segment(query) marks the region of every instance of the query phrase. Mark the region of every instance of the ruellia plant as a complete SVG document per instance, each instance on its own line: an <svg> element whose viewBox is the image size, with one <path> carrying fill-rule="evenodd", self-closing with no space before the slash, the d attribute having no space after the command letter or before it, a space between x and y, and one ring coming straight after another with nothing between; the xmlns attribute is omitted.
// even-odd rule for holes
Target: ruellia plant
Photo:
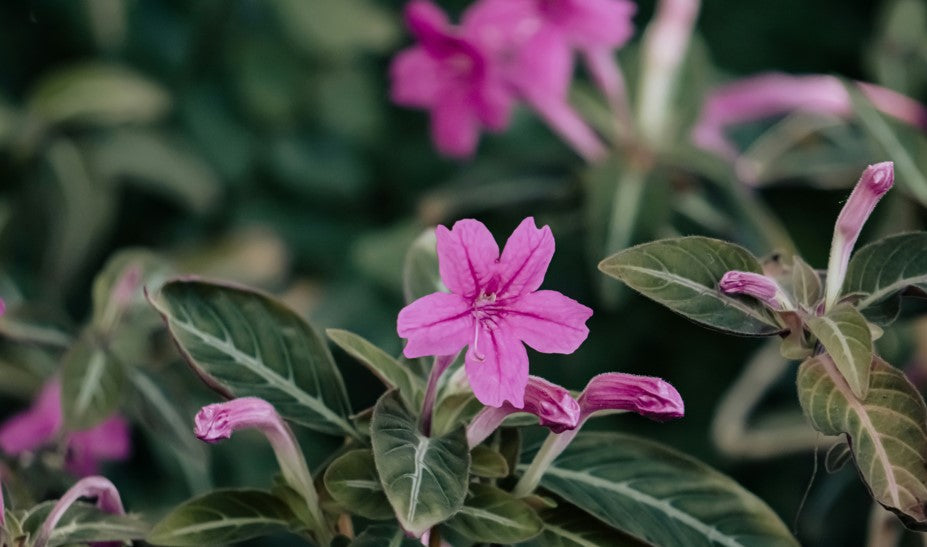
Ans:
<svg viewBox="0 0 927 547"><path fill-rule="evenodd" d="M927 232L900 233L869 244L852 253L861 229L882 196L894 185L893 163L885 162L867 167L837 218L826 271L814 269L797 255L760 260L735 244L703 237L687 237L661 240L632 247L601 261L600 269L648 297L682 315L709 328L744 336L781 336L781 355L801 362L796 379L801 408L813 428L824 435L841 437L827 455L828 469L836 469L851 458L874 500L894 513L911 529L927 531L927 469L923 463L927 448L927 409L922 396L902 372L879 357L874 343L900 314L903 297L925 297L927 286Z"/></svg>

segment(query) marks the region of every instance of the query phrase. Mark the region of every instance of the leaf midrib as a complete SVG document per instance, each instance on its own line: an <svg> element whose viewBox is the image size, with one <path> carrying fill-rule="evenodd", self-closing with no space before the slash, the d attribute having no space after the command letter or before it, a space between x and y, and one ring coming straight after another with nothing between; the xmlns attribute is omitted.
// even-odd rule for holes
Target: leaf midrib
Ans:
<svg viewBox="0 0 927 547"><path fill-rule="evenodd" d="M167 534L159 535L155 534L154 538L162 537L167 538L174 536L180 536L204 532L226 527L242 527L254 524L288 526L288 521L279 518L259 517L238 517L234 518L224 518L218 520L195 524L184 527L174 528Z"/></svg>

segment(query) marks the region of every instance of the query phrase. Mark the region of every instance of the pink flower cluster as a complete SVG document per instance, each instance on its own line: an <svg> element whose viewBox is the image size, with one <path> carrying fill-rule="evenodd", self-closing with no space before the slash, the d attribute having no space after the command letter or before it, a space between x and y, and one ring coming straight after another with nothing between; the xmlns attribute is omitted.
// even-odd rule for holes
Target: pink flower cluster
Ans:
<svg viewBox="0 0 927 547"><path fill-rule="evenodd" d="M598 138L565 101L573 69L574 51L584 56L594 77L606 90L617 77L609 71L617 70L609 57L614 49L623 45L633 34L632 17L637 7L628 0L479 0L464 12L459 26L452 25L445 14L429 0L412 0L405 9L406 23L419 44L399 53L391 68L393 101L402 105L430 110L433 141L441 152L454 156L469 156L475 149L481 130L500 131L507 126L512 107L519 101L524 101L540 114L553 129L587 159L596 160L604 155L604 148Z"/></svg>

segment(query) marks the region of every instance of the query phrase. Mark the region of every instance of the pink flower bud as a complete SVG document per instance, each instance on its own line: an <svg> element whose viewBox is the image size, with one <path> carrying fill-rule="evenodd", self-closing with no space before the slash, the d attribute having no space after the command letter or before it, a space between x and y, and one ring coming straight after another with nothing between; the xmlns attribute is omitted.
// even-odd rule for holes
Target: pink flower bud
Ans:
<svg viewBox="0 0 927 547"><path fill-rule="evenodd" d="M118 491L114 485L106 478L99 476L90 476L82 479L76 483L60 498L46 518L37 535L34 543L34 547L45 547L48 542L55 527L61 518L74 502L83 497L97 497L97 507L106 513L121 515L124 511Z"/></svg>
<svg viewBox="0 0 927 547"><path fill-rule="evenodd" d="M467 429L468 442L470 447L476 446L496 430L505 418L512 413L525 412L538 416L540 425L547 427L555 433L575 429L580 423L580 405L566 389L536 376L529 376L524 396L524 408L518 409L506 402L500 407L487 407L474 418Z"/></svg>
<svg viewBox="0 0 927 547"><path fill-rule="evenodd" d="M657 421L664 421L669 419L682 417L684 413L684 403L678 391L667 382L659 378L622 373L605 373L593 377L587 385L579 399L583 420L597 411L614 410L622 410L631 411Z"/></svg>
<svg viewBox="0 0 927 547"><path fill-rule="evenodd" d="M864 224L870 216L881 197L891 189L894 181L893 163L889 161L871 165L864 170L859 181L849 197L837 219L831 248L826 281L826 293L825 308L834 305L844 280L850 256Z"/></svg>
<svg viewBox="0 0 927 547"><path fill-rule="evenodd" d="M727 294L746 294L761 301L773 310L781 311L782 310L795 309L789 298L774 279L758 273L733 270L725 273L719 284L721 291Z"/></svg>

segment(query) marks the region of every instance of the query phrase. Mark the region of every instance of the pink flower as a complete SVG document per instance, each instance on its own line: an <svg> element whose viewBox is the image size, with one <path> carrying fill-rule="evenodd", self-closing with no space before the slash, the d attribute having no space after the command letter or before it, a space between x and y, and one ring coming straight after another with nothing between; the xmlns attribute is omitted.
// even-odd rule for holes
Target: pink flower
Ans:
<svg viewBox="0 0 927 547"><path fill-rule="evenodd" d="M725 129L731 125L753 121L794 111L800 111L830 115L846 118L852 114L852 101L843 83L836 77L821 75L798 76L779 73L766 73L732 82L713 91L705 101L700 117L692 131L692 138L697 146L732 159L738 155L735 145L724 135ZM862 93L881 111L915 127L927 130L927 108L916 101L891 90L867 83L856 82Z"/></svg>
<svg viewBox="0 0 927 547"><path fill-rule="evenodd" d="M485 225L473 219L458 220L451 230L439 225L436 230L440 275L451 293L434 293L416 300L400 311L397 324L398 335L409 340L403 353L410 358L432 355L453 355L466 346L465 367L470 384L477 399L487 406L499 407L507 400L516 408L524 408L524 395L528 379L528 357L523 343L543 353L573 353L589 334L585 323L592 313L591 309L555 291L538 291L554 251L554 239L548 226L538 229L530 216L519 225L508 240L502 253Z"/></svg>
<svg viewBox="0 0 927 547"><path fill-rule="evenodd" d="M112 514L121 515L125 512L117 489L108 479L100 476L91 476L82 479L73 485L58 501L49 513L37 534L33 546L38 547L45 547L48 542L55 527L66 512L80 497L97 497L97 507L102 511ZM109 547L121 545L123 542L95 542L96 547Z"/></svg>
<svg viewBox="0 0 927 547"><path fill-rule="evenodd" d="M397 104L431 110L432 135L439 151L452 156L468 156L474 152L481 128L498 131L506 127L514 99L512 92L496 66L476 43L451 26L443 12L427 0L412 0L405 9L406 24L418 40L418 45L400 52L391 64L392 98Z"/></svg>
<svg viewBox="0 0 927 547"><path fill-rule="evenodd" d="M11 455L34 450L54 442L62 427L61 390L60 381L54 377L45 384L30 408L13 416L0 425L0 449ZM86 476L96 473L101 462L125 460L129 457L131 450L129 427L125 419L119 416L113 416L91 429L68 434L64 440L67 451L65 466L72 473L79 476Z"/></svg>
<svg viewBox="0 0 927 547"><path fill-rule="evenodd" d="M774 279L758 273L732 270L725 273L719 284L721 291L728 294L746 294L761 301L770 308L777 311L788 310L793 310L795 307L786 293Z"/></svg>
<svg viewBox="0 0 927 547"><path fill-rule="evenodd" d="M581 423L593 414L600 411L619 410L631 411L657 421L679 418L684 415L684 403L678 391L671 385L661 378L613 372L597 375L590 380L578 400L581 411Z"/></svg>
<svg viewBox="0 0 927 547"><path fill-rule="evenodd" d="M468 443L471 448L479 444L501 425L505 418L511 414L523 411L538 416L539 424L557 433L576 428L579 424L581 411L579 403L572 397L569 391L542 378L529 375L524 397L524 406L521 410L506 402L500 407L486 407L475 416L467 428Z"/></svg>

